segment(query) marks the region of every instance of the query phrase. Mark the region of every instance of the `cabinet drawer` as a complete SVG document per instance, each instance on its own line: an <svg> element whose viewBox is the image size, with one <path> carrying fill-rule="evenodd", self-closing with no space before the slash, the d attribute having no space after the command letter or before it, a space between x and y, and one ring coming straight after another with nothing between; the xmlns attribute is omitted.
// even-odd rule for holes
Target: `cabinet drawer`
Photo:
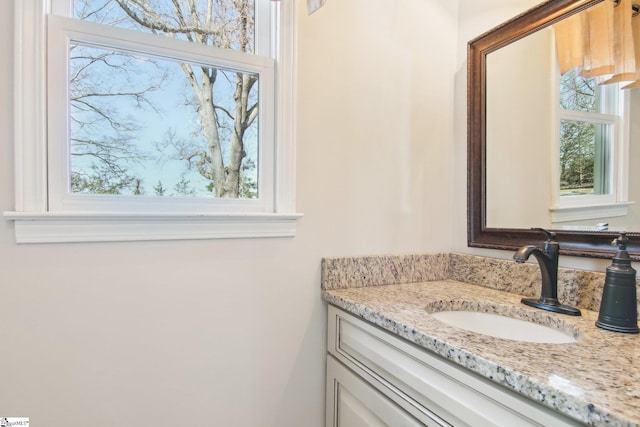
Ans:
<svg viewBox="0 0 640 427"><path fill-rule="evenodd" d="M483 378L438 356L405 341L333 306L329 306L328 337L328 349L335 357L375 386L386 387L405 397L407 401L428 413L432 413L456 426L542 426L546 427L583 425Z"/></svg>

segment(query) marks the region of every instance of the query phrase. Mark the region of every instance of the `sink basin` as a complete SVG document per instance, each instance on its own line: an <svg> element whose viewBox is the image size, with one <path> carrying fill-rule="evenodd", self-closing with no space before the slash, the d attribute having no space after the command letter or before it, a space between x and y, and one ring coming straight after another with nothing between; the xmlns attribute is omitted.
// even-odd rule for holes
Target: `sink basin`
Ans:
<svg viewBox="0 0 640 427"><path fill-rule="evenodd" d="M531 322L491 313L457 310L453 311L440 311L431 313L431 316L442 322L455 327L469 331L500 338L527 342L560 344L565 343L573 343L578 341L573 336L561 330Z"/></svg>

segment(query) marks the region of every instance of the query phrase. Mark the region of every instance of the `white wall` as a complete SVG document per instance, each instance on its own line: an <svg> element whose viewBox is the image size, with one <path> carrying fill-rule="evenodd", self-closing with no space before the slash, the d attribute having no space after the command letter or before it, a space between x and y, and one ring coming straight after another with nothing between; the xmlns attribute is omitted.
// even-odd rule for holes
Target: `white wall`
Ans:
<svg viewBox="0 0 640 427"><path fill-rule="evenodd" d="M308 427L324 425L325 306L320 299L320 261L323 256L426 252L452 249L453 100L456 51L457 2L441 0L329 0L324 8L308 18L299 0L297 194L299 211L305 213L294 239L274 239L122 243L15 245L12 222L0 222L0 416L29 416L33 425L52 427L169 426L173 425ZM0 2L0 53L6 59L0 71L0 196L0 211L13 210L12 85L12 0Z"/></svg>

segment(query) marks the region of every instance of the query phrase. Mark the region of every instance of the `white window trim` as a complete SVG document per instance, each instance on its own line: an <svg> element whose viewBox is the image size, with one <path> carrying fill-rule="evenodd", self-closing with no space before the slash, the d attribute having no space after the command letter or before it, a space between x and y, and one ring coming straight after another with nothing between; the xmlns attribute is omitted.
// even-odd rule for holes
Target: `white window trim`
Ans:
<svg viewBox="0 0 640 427"><path fill-rule="evenodd" d="M48 185L47 181L46 38L46 22L47 0L20 0L15 7L15 112L15 211L4 212L5 218L14 222L16 243L123 241L272 237L295 236L297 220L303 216L295 211L295 108L294 102L295 1L279 2L280 12L274 23L280 26L279 37L275 45L277 62L276 101L279 111L276 121L275 175L273 212L261 213L219 213L197 212L181 213L167 212L149 213L69 212L51 212L47 207Z"/></svg>
<svg viewBox="0 0 640 427"><path fill-rule="evenodd" d="M580 112L560 111L559 102L559 78L553 80L551 87L555 101L551 111L555 118L553 122L555 127L554 132L555 136L551 155L552 167L552 205L549 209L551 222L556 223L587 220L596 220L604 218L624 216L628 214L629 206L634 203L628 200L629 148L630 118L629 119L630 101L627 91L621 90L616 111L623 111L621 124L619 116L615 116L615 132L613 146L612 183L612 194L608 195L578 196L561 200L559 187L560 175L559 167L560 123L561 118L574 118L579 120L583 118ZM552 75L559 76L560 72L557 61L551 61L555 68ZM610 123L610 121L603 121L603 123Z"/></svg>
<svg viewBox="0 0 640 427"><path fill-rule="evenodd" d="M48 207L50 211L62 212L77 211L101 212L131 210L137 212L181 212L190 213L200 211L221 213L232 212L273 212L273 177L274 169L274 111L275 107L274 80L274 60L269 56L258 56L194 43L155 35L52 15L48 18L48 38L56 41L50 44L48 52L48 81L53 83L48 91L48 139L49 143L48 158L49 169L48 182ZM69 86L65 81L70 72L68 66L69 60L68 55L70 44L90 46L106 46L111 49L178 62L189 62L193 64L212 64L211 51L217 52L214 67L231 69L240 66L242 71L259 75L259 98L261 102L261 113L259 127L260 150L262 154L258 160L261 188L260 197L248 200L183 197L178 203L174 197L147 197L116 195L68 194L68 172L71 168L69 148L67 143L69 134L68 101Z"/></svg>
<svg viewBox="0 0 640 427"><path fill-rule="evenodd" d="M628 215L629 206L634 202L612 202L610 203L596 204L556 207L550 208L552 222L555 223L586 220L607 218L616 217L623 217Z"/></svg>

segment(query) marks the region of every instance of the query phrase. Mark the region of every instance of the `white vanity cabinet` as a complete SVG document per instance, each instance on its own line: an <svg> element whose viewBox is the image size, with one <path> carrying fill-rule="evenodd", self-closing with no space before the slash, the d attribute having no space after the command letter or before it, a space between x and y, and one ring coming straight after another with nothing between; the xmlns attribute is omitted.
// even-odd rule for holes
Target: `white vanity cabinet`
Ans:
<svg viewBox="0 0 640 427"><path fill-rule="evenodd" d="M537 426L577 426L582 424L500 386L470 371L356 317L330 304L328 310L328 340L326 422L327 427L414 426Z"/></svg>

